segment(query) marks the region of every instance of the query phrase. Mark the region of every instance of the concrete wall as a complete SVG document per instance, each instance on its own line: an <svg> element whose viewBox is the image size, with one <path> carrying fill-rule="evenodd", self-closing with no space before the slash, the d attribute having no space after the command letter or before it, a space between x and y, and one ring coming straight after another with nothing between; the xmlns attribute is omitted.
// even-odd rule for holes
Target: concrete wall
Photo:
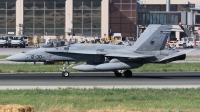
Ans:
<svg viewBox="0 0 200 112"><path fill-rule="evenodd" d="M73 32L72 27L73 29L73 0L66 0L65 5L66 6L65 9L65 36L69 41L69 38L72 38L73 34L72 30ZM69 33L72 35L68 36L68 34Z"/></svg>
<svg viewBox="0 0 200 112"><path fill-rule="evenodd" d="M16 30L15 35L19 35L20 29L19 24L23 24L23 18L24 20L23 15L24 13L23 12L24 8L23 10L24 6L23 7L24 2L23 4L24 0L16 0ZM21 31L21 35L23 32L24 31Z"/></svg>
<svg viewBox="0 0 200 112"><path fill-rule="evenodd" d="M109 0L102 0L101 5L101 37L105 37L103 36L108 37L109 35Z"/></svg>
<svg viewBox="0 0 200 112"><path fill-rule="evenodd" d="M166 4L166 0L138 0L142 2L144 2L142 3L149 5L147 4L151 5L149 4L153 5L157 5L160 4L158 5L162 4ZM199 3L200 1L200 0L171 0L171 4L188 4L188 2L193 3Z"/></svg>

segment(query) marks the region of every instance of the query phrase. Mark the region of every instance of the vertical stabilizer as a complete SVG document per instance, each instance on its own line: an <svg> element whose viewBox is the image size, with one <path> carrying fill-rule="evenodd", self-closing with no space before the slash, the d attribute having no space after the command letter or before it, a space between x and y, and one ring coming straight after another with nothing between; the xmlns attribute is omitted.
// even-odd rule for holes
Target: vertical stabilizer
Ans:
<svg viewBox="0 0 200 112"><path fill-rule="evenodd" d="M165 47L165 45L167 41L167 39L171 32L172 26L168 25L149 25L141 35L137 41L135 42L133 46L136 51L146 51L163 50Z"/></svg>

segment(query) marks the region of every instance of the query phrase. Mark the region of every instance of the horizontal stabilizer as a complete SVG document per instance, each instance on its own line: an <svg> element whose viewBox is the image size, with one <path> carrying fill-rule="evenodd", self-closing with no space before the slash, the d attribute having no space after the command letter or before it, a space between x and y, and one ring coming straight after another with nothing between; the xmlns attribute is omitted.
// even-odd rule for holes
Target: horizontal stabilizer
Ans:
<svg viewBox="0 0 200 112"><path fill-rule="evenodd" d="M125 58L134 59L144 58L155 57L152 55L147 55L135 53L131 54L122 54L110 53L112 54L108 54L104 56L111 57L121 57Z"/></svg>
<svg viewBox="0 0 200 112"><path fill-rule="evenodd" d="M184 54L186 54L190 52L195 50L196 49L192 49L188 50L180 51L179 52L172 54L158 61L159 62L161 62L175 57L180 56Z"/></svg>

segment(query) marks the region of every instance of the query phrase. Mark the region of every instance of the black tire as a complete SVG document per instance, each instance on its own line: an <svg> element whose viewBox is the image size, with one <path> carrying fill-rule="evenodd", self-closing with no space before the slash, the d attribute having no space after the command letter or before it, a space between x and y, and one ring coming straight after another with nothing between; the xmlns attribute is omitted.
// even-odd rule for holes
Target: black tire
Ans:
<svg viewBox="0 0 200 112"><path fill-rule="evenodd" d="M122 73L114 73L116 77L121 77L122 75Z"/></svg>
<svg viewBox="0 0 200 112"><path fill-rule="evenodd" d="M69 72L62 72L62 77L69 77Z"/></svg>
<svg viewBox="0 0 200 112"><path fill-rule="evenodd" d="M124 76L127 77L132 77L132 71L128 70L127 69L124 73Z"/></svg>

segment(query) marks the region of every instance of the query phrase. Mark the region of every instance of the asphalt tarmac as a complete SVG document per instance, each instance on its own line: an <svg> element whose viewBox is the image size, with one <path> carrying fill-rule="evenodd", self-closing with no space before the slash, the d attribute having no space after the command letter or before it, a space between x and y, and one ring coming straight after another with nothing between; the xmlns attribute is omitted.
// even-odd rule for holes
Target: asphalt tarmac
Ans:
<svg viewBox="0 0 200 112"><path fill-rule="evenodd" d="M12 74L8 74L4 73L0 74L0 89L25 89L29 88L30 89L34 88L49 89L54 89L71 87L76 88L92 88L96 87L105 88L199 88L200 86L200 73L198 72L190 72L186 73L178 72L172 72L170 73L133 73L133 77L129 78L121 77L115 77L113 73L71 73L69 77L65 78L66 77L61 77L61 73L32 73Z"/></svg>

